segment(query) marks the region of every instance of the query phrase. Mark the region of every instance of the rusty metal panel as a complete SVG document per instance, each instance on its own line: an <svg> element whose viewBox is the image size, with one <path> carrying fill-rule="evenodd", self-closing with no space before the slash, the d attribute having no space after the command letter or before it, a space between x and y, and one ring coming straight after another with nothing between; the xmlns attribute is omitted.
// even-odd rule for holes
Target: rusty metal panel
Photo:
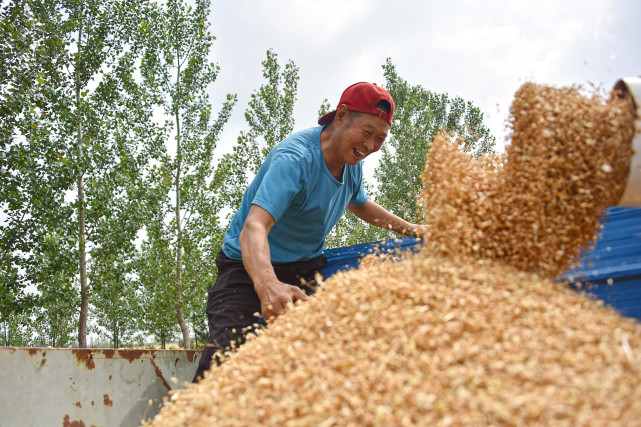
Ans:
<svg viewBox="0 0 641 427"><path fill-rule="evenodd" d="M44 426L136 426L158 413L165 397L169 395L169 390L181 388L192 379L201 355L201 351L168 350L14 348L0 346L0 427L39 425Z"/></svg>

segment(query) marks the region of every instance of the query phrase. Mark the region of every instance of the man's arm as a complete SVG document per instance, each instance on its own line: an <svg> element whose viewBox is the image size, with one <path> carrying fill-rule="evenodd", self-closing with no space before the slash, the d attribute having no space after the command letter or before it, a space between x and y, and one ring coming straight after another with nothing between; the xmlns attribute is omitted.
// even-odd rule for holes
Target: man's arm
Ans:
<svg viewBox="0 0 641 427"><path fill-rule="evenodd" d="M241 249L241 254L244 266L253 282L255 290L259 297L263 316L266 320L277 317L285 309L286 305L298 299L306 300L308 296L299 288L279 281L272 266L271 261L269 245L267 237L275 222L272 216L265 209L253 204L249 212L239 238Z"/></svg>
<svg viewBox="0 0 641 427"><path fill-rule="evenodd" d="M361 219L373 225L391 230L402 235L423 236L425 225L419 225L410 223L395 215L373 201L369 200L362 206L357 206L350 203L347 208Z"/></svg>

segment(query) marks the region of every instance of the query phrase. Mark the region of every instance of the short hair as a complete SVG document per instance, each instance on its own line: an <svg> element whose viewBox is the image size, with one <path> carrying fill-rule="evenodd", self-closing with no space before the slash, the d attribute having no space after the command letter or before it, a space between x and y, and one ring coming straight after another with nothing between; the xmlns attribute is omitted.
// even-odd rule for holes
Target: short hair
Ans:
<svg viewBox="0 0 641 427"><path fill-rule="evenodd" d="M370 113L366 113L350 110L348 110L349 112L347 124L349 126L352 124L353 120L354 120L359 117L363 116Z"/></svg>

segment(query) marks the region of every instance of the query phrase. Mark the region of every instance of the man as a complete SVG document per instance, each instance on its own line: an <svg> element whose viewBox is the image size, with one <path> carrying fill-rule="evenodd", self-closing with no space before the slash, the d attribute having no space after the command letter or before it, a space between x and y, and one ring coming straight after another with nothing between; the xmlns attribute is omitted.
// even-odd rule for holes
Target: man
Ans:
<svg viewBox="0 0 641 427"><path fill-rule="evenodd" d="M336 109L320 118L318 127L294 133L273 148L244 195L241 207L235 215L225 236L222 250L217 259L218 277L208 294L207 312L209 320L210 337L194 379L198 381L209 367L213 356L219 363L224 352L241 344L245 335L256 327L258 312L268 321L276 317L293 301L306 299L315 288L314 275L326 266L327 261L322 252L326 236L343 214L346 208L368 223L391 229L399 234L419 235L421 226L408 223L367 198L363 184L361 160L380 149L392 124L394 101L386 90L374 84L361 82L348 87L343 93Z"/></svg>

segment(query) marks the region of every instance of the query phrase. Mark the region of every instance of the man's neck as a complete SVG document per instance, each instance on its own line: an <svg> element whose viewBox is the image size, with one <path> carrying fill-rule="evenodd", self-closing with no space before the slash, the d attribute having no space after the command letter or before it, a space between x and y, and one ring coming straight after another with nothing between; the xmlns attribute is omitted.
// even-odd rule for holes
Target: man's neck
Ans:
<svg viewBox="0 0 641 427"><path fill-rule="evenodd" d="M345 163L341 161L337 148L338 148L336 130L331 124L324 128L321 134L321 148L326 165L329 171L335 179L342 182L342 179Z"/></svg>

